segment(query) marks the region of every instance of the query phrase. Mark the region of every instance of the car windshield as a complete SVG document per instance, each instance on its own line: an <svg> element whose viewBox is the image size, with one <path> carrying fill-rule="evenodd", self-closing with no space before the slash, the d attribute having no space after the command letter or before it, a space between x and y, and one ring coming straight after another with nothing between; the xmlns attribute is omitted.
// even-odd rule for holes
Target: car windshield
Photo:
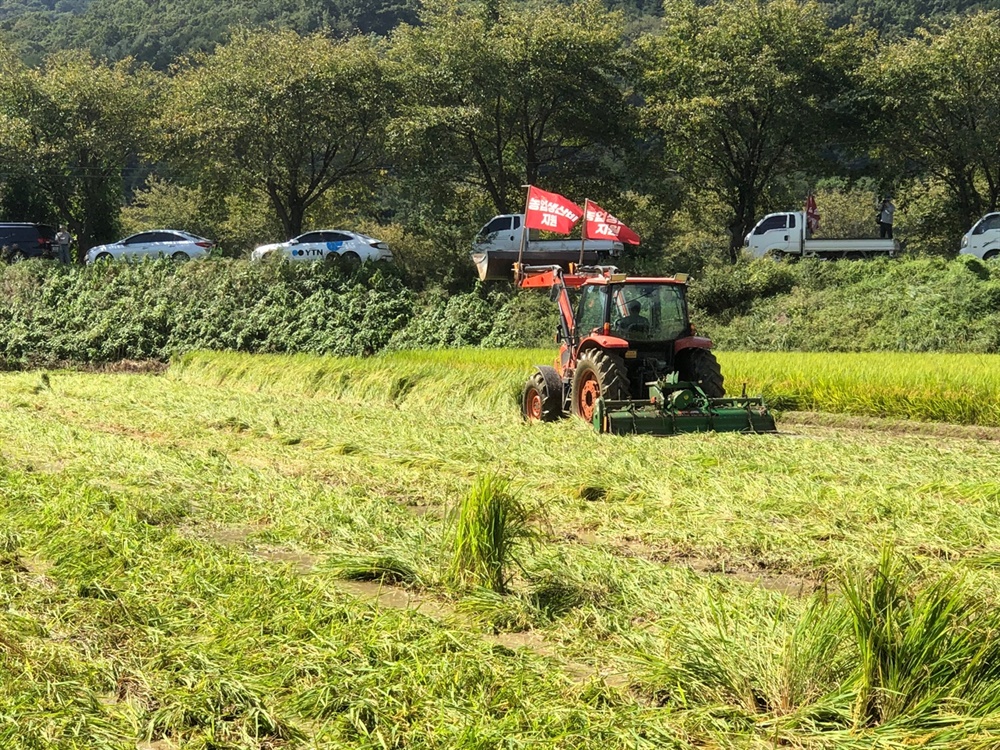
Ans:
<svg viewBox="0 0 1000 750"><path fill-rule="evenodd" d="M677 284L628 284L612 285L610 320L612 331L631 341L656 341L675 340L688 334L683 287Z"/></svg>

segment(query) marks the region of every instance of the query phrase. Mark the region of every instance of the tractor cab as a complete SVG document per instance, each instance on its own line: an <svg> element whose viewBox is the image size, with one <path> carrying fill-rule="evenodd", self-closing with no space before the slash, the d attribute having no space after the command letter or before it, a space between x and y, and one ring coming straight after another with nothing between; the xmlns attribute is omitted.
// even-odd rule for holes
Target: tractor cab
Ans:
<svg viewBox="0 0 1000 750"><path fill-rule="evenodd" d="M616 283L605 280L593 280L583 285L576 318L575 336L579 339L592 334L614 335L631 343L662 344L690 335L684 284L673 280L633 279Z"/></svg>

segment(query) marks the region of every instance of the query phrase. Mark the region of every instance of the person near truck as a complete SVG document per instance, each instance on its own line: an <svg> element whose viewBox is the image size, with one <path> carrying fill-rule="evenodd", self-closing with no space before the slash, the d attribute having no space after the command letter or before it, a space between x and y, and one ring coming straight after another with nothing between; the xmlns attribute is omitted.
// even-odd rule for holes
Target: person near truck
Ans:
<svg viewBox="0 0 1000 750"><path fill-rule="evenodd" d="M70 260L69 248L72 241L72 237L68 231L67 226L64 224L60 226L60 231L54 236L54 243L58 250L58 258L61 263L68 264Z"/></svg>
<svg viewBox="0 0 1000 750"><path fill-rule="evenodd" d="M881 239L893 239L893 222L894 212L896 208L892 202L892 196L886 196L882 201L880 206L878 220L879 218L880 236Z"/></svg>

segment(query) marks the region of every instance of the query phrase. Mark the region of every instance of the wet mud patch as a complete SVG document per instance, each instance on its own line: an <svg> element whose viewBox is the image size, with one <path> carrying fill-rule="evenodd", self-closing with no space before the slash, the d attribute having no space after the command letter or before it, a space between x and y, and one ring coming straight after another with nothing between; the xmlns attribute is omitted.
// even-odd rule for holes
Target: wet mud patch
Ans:
<svg viewBox="0 0 1000 750"><path fill-rule="evenodd" d="M686 568L700 574L719 576L745 582L767 590L798 598L810 595L822 587L822 576L805 576L772 567L761 561L701 556L671 548L647 544L637 537L603 538L593 531L580 529L562 534L562 539L571 543L603 548L618 556L630 558L638 558L666 565Z"/></svg>

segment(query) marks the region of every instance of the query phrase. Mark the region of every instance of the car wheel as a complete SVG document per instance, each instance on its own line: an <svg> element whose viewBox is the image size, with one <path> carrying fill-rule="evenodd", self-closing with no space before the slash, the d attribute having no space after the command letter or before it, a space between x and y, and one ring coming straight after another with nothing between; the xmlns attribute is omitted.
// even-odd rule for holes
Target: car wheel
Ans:
<svg viewBox="0 0 1000 750"><path fill-rule="evenodd" d="M26 257L23 251L19 249L14 249L16 250L11 251L9 257L9 263L17 263L25 260Z"/></svg>
<svg viewBox="0 0 1000 750"><path fill-rule="evenodd" d="M331 251L326 255L324 257L324 263L330 266L334 266L339 265L341 259L339 255L335 251Z"/></svg>
<svg viewBox="0 0 1000 750"><path fill-rule="evenodd" d="M1000 258L1000 251L995 250L991 250L983 255L983 261L991 261Z"/></svg>
<svg viewBox="0 0 1000 750"><path fill-rule="evenodd" d="M181 251L177 251L171 256L172 260L178 262L182 262L190 260L190 256L186 253Z"/></svg>
<svg viewBox="0 0 1000 750"><path fill-rule="evenodd" d="M94 262L107 262L112 260L113 256L109 253L100 253L95 257Z"/></svg>
<svg viewBox="0 0 1000 750"><path fill-rule="evenodd" d="M347 271L353 271L359 268L362 262L360 256L356 253L352 251L344 252L340 257L340 264L343 269Z"/></svg>

